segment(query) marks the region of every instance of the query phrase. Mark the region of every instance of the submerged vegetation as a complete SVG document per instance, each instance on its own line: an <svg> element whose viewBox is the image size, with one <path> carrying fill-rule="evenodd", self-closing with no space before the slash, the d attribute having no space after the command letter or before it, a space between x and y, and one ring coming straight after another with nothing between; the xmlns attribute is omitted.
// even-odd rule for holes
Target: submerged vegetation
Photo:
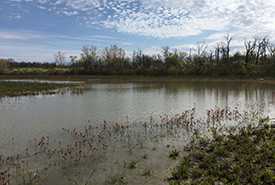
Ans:
<svg viewBox="0 0 275 185"><path fill-rule="evenodd" d="M209 164L220 156L224 157L232 155L239 160L238 155L235 156L231 153L240 151L242 155L248 148L241 146L242 139L246 139L246 143L249 147L256 141L263 146L257 149L259 156L255 155L257 163L263 157L265 167L274 165L268 160L275 157L272 148L275 144L269 140L274 132L271 126L264 124L261 125L262 130L250 126L246 129L241 127L229 127L228 137L236 138L235 132L239 132L243 138L237 139L236 143L226 144L226 134L220 135L216 129L212 129L212 136L214 139L211 146L207 147L211 140L205 140L200 136L203 134L208 137L207 131L213 126L219 125L220 129L223 125L228 128L224 123L236 124L238 122L245 124L254 120L258 119L261 113L254 110L240 112L237 108L233 109L227 107L223 108L215 107L215 109L207 110L205 120L195 118L196 107L171 117L167 115L160 116L158 120L153 119L151 114L150 120L133 123L128 122L119 124L104 121L103 123L92 123L88 119L88 125L83 129L69 129L63 128L61 134L62 138L68 138L65 141L57 140L48 136L31 139L23 151L6 156L0 154L0 183L5 184L38 184L42 182L46 184L61 182L68 184L126 184L130 182L134 184L133 180L144 178L144 183L156 176L158 169L153 167L158 163L164 163L163 159L158 159L156 156L163 154L168 163L173 162L170 158L179 159L179 155L187 141L191 140L190 146L186 147L190 152L195 151L197 147L205 146L209 150L213 150L213 154L208 154L204 151L196 153L197 160L204 159L204 165ZM191 166L193 164L190 156L185 156L182 165L178 171L173 172L173 176L169 183L178 183L183 180L198 177L202 178L201 174L207 173L207 168L192 170L199 165ZM272 169L268 167L265 171L260 173L260 179L268 180L272 181L273 175ZM258 167L253 162L254 158L249 158L246 163L239 163L240 167L248 168L252 163L257 171ZM161 147L155 144L164 142L171 142L174 140L182 144L177 147L166 143ZM215 171L213 176L214 180L224 180L216 178L222 175ZM111 174L102 177L103 170L109 170ZM214 170L223 168L212 163ZM127 177L132 174L140 175L132 179ZM259 134L258 138L253 136L254 133ZM8 145L14 145L14 139ZM249 150L253 156L255 152ZM101 174L101 179L96 176ZM160 151L168 151L164 154ZM149 158L149 152L153 153ZM202 134L198 133L199 128ZM121 160L122 155L124 157L122 162ZM227 148L231 150L229 154ZM262 122L266 121L261 118ZM220 142L221 146L217 143Z"/></svg>
<svg viewBox="0 0 275 185"><path fill-rule="evenodd" d="M212 128L211 137L198 137L185 148L190 154L183 157L179 167L172 173L172 177L170 180L170 184L212 184L216 183L221 184L275 184L275 152L274 148L275 144L275 125L271 124L268 124L268 119L260 119L258 124L249 124L245 126L236 126L228 127L225 129Z"/></svg>
<svg viewBox="0 0 275 185"><path fill-rule="evenodd" d="M125 174L123 173L119 173L121 174L118 174L113 177L108 178L105 182L106 185L127 185L128 183L125 179Z"/></svg>
<svg viewBox="0 0 275 185"><path fill-rule="evenodd" d="M72 91L75 86L76 87L76 85L77 84L59 83L50 83L30 82L18 82L4 81L0 81L0 98L3 97L7 96L8 97L20 96L29 95L48 94L53 94L61 92L59 91L54 91L52 90L68 87L69 89L70 87ZM73 90L78 90L75 87L75 89ZM67 89L63 89L63 91L65 90Z"/></svg>

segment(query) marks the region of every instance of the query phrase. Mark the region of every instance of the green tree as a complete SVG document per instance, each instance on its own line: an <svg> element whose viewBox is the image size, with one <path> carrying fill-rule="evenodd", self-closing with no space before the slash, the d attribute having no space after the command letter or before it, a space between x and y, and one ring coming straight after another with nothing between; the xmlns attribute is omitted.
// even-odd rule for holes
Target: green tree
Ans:
<svg viewBox="0 0 275 185"><path fill-rule="evenodd" d="M122 66L124 66L126 52L121 48L120 48L116 45L111 45L110 48L106 47L102 52L102 56L104 60L105 60L110 71L114 70L113 69L117 72L121 71L122 70Z"/></svg>
<svg viewBox="0 0 275 185"><path fill-rule="evenodd" d="M9 66L8 62L6 60L2 59L0 59L0 74L5 74L5 73L7 70Z"/></svg>
<svg viewBox="0 0 275 185"><path fill-rule="evenodd" d="M81 52L82 50L81 57L81 61L83 65L85 71L89 73L95 72L98 68L98 56L97 47L92 45L93 46L91 46L86 45L82 47Z"/></svg>

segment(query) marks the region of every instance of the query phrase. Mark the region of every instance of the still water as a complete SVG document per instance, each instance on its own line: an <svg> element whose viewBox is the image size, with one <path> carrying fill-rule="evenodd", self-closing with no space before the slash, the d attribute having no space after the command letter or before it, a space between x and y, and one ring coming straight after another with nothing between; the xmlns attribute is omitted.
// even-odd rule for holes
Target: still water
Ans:
<svg viewBox="0 0 275 185"><path fill-rule="evenodd" d="M275 84L268 84L237 82L140 82L136 83L92 83L87 85L90 87L81 94L72 94L42 95L26 97L8 98L4 98L0 100L0 154L4 156L20 153L28 144L29 140L43 136L48 136L57 140L62 140L64 136L61 130L65 128L70 130L77 129L84 129L88 124L97 125L101 125L104 121L111 124L132 124L147 120L154 119L156 123L160 121L160 117L164 115L173 116L180 114L186 110L190 110L195 107L196 109L195 115L197 119L206 119L206 111L212 109L229 107L233 109L237 107L240 112L248 110L255 110L262 113L263 116L275 117ZM160 183L155 180L150 183Z"/></svg>

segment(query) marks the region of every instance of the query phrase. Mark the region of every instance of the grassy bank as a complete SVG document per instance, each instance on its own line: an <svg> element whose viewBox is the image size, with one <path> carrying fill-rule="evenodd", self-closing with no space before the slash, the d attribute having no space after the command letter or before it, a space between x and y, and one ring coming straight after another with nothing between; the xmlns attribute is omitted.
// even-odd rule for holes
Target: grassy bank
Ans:
<svg viewBox="0 0 275 185"><path fill-rule="evenodd" d="M67 87L72 87L76 85L74 84L65 84L48 83L28 82L13 82L1 81L0 84L0 98L8 96L9 97L19 96L26 95L36 95L40 93L47 94L53 94L57 92L52 91L55 89Z"/></svg>
<svg viewBox="0 0 275 185"><path fill-rule="evenodd" d="M172 185L183 184L275 184L275 125L266 124L267 119L260 119L259 125L249 125L245 127L231 127L224 130L218 130L213 127L211 137L206 138L197 133L195 139L185 148L189 153L182 160L178 168L173 173L169 183Z"/></svg>

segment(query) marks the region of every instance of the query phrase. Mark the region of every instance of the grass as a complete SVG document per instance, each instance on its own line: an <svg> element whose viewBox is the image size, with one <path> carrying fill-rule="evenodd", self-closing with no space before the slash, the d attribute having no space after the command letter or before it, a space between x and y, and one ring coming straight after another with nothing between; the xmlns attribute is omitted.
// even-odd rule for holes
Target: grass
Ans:
<svg viewBox="0 0 275 185"><path fill-rule="evenodd" d="M0 98L3 97L12 97L16 96L33 95L38 95L39 93L48 94L53 94L56 93L51 90L67 87L72 87L76 85L72 84L65 84L47 83L27 82L13 82L1 81L0 84Z"/></svg>
<svg viewBox="0 0 275 185"><path fill-rule="evenodd" d="M205 139L205 142L201 142L202 138L198 139L197 143L191 147L187 147L190 153L183 158L177 170L174 171L170 180L170 184L215 184L213 183L222 184L275 184L275 125L271 125L267 124L267 119L260 119L259 124L251 124L245 127L238 126L225 129L222 131L217 131L217 129L212 129L212 139Z"/></svg>

